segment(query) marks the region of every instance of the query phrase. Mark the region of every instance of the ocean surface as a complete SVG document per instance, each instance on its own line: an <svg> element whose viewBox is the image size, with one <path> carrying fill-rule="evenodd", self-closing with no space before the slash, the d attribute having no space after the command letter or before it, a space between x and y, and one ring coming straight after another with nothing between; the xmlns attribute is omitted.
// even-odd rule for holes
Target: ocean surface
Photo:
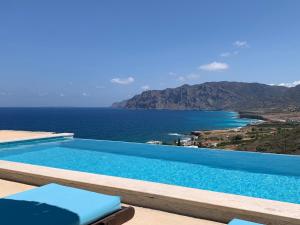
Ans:
<svg viewBox="0 0 300 225"><path fill-rule="evenodd" d="M239 119L236 112L214 111L183 111L161 110L130 110L103 108L0 108L0 129L63 132L71 132L75 133L75 137L81 138L128 141L133 142L146 142L150 140L157 140L170 142L185 134L189 134L192 130L206 130L242 127L254 121L247 119Z"/></svg>

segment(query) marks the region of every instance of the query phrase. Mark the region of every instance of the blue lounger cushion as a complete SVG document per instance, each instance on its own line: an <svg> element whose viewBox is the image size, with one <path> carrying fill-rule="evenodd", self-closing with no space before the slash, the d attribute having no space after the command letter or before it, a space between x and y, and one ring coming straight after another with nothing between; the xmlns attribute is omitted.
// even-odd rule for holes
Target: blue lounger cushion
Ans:
<svg viewBox="0 0 300 225"><path fill-rule="evenodd" d="M233 219L233 221L232 219L228 225L264 225L262 224L256 223L243 220L237 219Z"/></svg>
<svg viewBox="0 0 300 225"><path fill-rule="evenodd" d="M3 219L5 224L15 225L10 221L14 221L18 222L23 221L23 224L29 224L33 225L37 224L50 225L87 225L110 214L121 209L121 204L120 197L101 194L80 189L54 184L49 184L44 186L36 188L0 199L0 224L2 225ZM24 222L24 218L29 221ZM12 217L8 217L10 213Z"/></svg>

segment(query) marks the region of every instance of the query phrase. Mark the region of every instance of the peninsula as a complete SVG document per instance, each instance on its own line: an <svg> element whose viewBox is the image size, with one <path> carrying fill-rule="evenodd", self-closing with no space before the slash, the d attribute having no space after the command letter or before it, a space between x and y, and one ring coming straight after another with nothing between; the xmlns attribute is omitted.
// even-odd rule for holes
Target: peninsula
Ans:
<svg viewBox="0 0 300 225"><path fill-rule="evenodd" d="M202 131L192 131L188 140L176 140L173 144L180 145L227 149L278 153L285 154L300 154L300 85L293 87L276 86L257 83L229 82L210 82L206 83L193 85L185 85L175 88L170 88L163 90L152 90L146 91L127 100L118 103L114 103L112 107L131 109L157 109L180 110L219 110L238 111L241 118L257 119L265 122L253 124L237 129L233 129Z"/></svg>

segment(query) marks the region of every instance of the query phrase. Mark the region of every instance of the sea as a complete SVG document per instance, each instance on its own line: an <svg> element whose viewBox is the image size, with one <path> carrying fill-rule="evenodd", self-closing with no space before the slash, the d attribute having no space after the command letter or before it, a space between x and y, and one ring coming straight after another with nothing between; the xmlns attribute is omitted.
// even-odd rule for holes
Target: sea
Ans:
<svg viewBox="0 0 300 225"><path fill-rule="evenodd" d="M238 113L225 111L210 111L182 110L178 111L174 110L134 110L103 108L0 108L0 129L15 130L41 131L62 132L72 132L78 138L125 141L134 142L147 142L151 140L161 141L170 143L175 140L188 134L192 131L199 130L207 130L231 128L236 128L246 126L247 124L255 122L255 120L238 118Z"/></svg>

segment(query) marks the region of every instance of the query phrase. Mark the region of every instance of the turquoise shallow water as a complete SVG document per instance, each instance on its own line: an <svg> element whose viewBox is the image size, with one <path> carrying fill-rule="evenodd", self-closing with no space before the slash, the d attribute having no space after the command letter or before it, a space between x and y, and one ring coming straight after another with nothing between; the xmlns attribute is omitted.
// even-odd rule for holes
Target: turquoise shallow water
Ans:
<svg viewBox="0 0 300 225"><path fill-rule="evenodd" d="M150 140L158 140L169 141L176 140L177 137L168 134L188 134L194 130L204 130L228 128L232 128L244 126L253 120L237 118L237 114L232 112L216 111L183 111L161 110L121 110L106 108L2 108L0 111L0 129L26 130L39 131L64 132L71 132L75 133L76 137L83 138L111 140L117 140L139 142L146 142Z"/></svg>
<svg viewBox="0 0 300 225"><path fill-rule="evenodd" d="M4 148L0 149L0 159L53 167L121 177L138 179L195 188L269 199L296 203L300 204L300 157L290 157L267 154L236 152L231 152L202 149L197 150L178 147L156 146L151 145L117 142L85 140L76 139L72 141L43 144L27 145L10 148Z"/></svg>

